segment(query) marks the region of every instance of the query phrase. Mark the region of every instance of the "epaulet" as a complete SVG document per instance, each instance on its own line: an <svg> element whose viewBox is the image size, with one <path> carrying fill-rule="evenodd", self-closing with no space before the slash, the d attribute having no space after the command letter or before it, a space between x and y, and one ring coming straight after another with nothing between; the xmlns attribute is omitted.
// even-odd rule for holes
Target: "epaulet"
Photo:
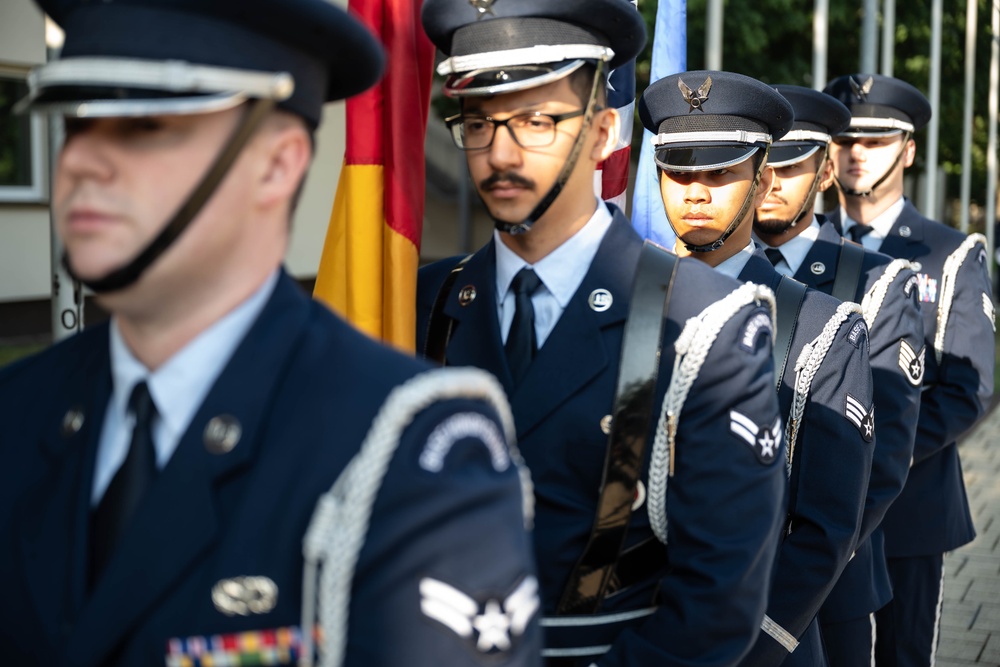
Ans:
<svg viewBox="0 0 1000 667"><path fill-rule="evenodd" d="M665 395L655 433L650 462L646 505L653 532L662 543L667 543L666 497L668 477L672 475L676 434L682 409L690 389L722 328L744 307L750 305L767 306L773 331L776 314L775 296L769 287L752 283L745 283L721 299L709 305L697 315L687 320L675 344L676 355L670 382Z"/></svg>
<svg viewBox="0 0 1000 667"><path fill-rule="evenodd" d="M347 641L347 628L351 586L359 555L364 543L376 497L404 431L421 411L438 401L453 399L480 399L499 414L509 452L491 450L494 467L517 466L521 481L525 525L530 526L533 515L533 493L528 471L513 443L515 436L513 416L502 387L494 377L482 370L471 368L442 368L421 373L391 391L375 417L358 452L344 469L330 490L319 498L303 542L305 564L303 576L302 628L319 627L323 640L322 665L341 665ZM311 632L303 632L302 664L311 664L313 649Z"/></svg>
<svg viewBox="0 0 1000 667"><path fill-rule="evenodd" d="M986 237L982 234L976 233L968 236L958 248L950 254L943 265L940 299L938 307L936 332L934 346L936 359L939 364L942 360L946 330L954 295L958 271L973 248L978 244L987 245Z"/></svg>
<svg viewBox="0 0 1000 667"><path fill-rule="evenodd" d="M825 358L840 328L848 319L852 313L862 314L861 305L851 302L844 302L839 305L818 336L812 341L804 346L797 360L795 368L796 378L788 425L785 430L786 436L787 471L790 477L792 468L795 445L814 377Z"/></svg>
<svg viewBox="0 0 1000 667"><path fill-rule="evenodd" d="M904 270L916 270L914 265L906 259L895 259L888 264L880 277L864 296L861 305L863 316L869 328L873 327L889 288L900 272Z"/></svg>

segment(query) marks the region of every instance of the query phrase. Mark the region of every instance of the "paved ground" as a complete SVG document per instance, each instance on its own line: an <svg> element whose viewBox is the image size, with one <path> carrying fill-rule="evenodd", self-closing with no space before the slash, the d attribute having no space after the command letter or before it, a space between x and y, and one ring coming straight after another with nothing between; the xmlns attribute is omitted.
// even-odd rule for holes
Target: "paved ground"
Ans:
<svg viewBox="0 0 1000 667"><path fill-rule="evenodd" d="M1000 666L1000 408L995 410L959 445L970 503L978 535L974 542L948 555L945 560L946 578L939 645L936 667Z"/></svg>

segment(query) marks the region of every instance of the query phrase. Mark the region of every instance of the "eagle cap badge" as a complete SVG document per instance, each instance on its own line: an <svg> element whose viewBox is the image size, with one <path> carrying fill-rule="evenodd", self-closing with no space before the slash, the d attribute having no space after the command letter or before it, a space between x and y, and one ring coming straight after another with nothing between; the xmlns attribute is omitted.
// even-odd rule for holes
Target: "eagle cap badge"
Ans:
<svg viewBox="0 0 1000 667"><path fill-rule="evenodd" d="M867 102L867 96L870 93L874 83L873 77L869 76L867 80L863 83L859 83L852 75L849 80L854 96L861 102Z"/></svg>
<svg viewBox="0 0 1000 667"><path fill-rule="evenodd" d="M696 109L704 112L703 105L708 99L710 90L712 86L712 80L709 75L700 87L693 91L682 79L678 78L678 86L684 99L689 105L689 113Z"/></svg>

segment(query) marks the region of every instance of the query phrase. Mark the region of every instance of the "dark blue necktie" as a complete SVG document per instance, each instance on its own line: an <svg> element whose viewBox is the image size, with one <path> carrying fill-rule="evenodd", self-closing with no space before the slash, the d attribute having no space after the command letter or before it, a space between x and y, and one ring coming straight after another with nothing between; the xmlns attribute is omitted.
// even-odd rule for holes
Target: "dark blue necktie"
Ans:
<svg viewBox="0 0 1000 667"><path fill-rule="evenodd" d="M505 349L515 386L519 384L526 374L537 349L534 321L534 311L531 299L532 294L540 287L541 281L531 268L524 268L516 274L510 286L515 296L515 312L506 343Z"/></svg>
<svg viewBox="0 0 1000 667"><path fill-rule="evenodd" d="M152 435L152 422L157 412L146 382L139 382L133 390L129 402L129 412L136 418L127 456L110 483L92 516L90 587L97 582L142 498L157 475L156 456Z"/></svg>
<svg viewBox="0 0 1000 667"><path fill-rule="evenodd" d="M869 225L856 224L847 231L852 240L860 244L863 237L871 233L874 229Z"/></svg>
<svg viewBox="0 0 1000 667"><path fill-rule="evenodd" d="M783 260L783 256L779 249L773 248L765 248L764 252L766 256L771 263L775 267Z"/></svg>

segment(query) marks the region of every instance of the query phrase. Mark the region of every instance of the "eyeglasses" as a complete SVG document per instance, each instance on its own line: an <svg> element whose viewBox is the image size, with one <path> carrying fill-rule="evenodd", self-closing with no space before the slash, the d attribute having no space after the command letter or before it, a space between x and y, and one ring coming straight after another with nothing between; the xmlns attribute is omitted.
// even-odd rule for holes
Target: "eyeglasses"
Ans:
<svg viewBox="0 0 1000 667"><path fill-rule="evenodd" d="M581 109L571 112L553 115L536 112L519 114L503 120L494 119L487 116L464 116L460 114L446 119L446 125L451 131L454 142L458 148L468 151L488 148L493 143L497 126L506 126L516 144L524 148L533 148L549 146L556 140L556 124L566 120L584 115L585 110Z"/></svg>

